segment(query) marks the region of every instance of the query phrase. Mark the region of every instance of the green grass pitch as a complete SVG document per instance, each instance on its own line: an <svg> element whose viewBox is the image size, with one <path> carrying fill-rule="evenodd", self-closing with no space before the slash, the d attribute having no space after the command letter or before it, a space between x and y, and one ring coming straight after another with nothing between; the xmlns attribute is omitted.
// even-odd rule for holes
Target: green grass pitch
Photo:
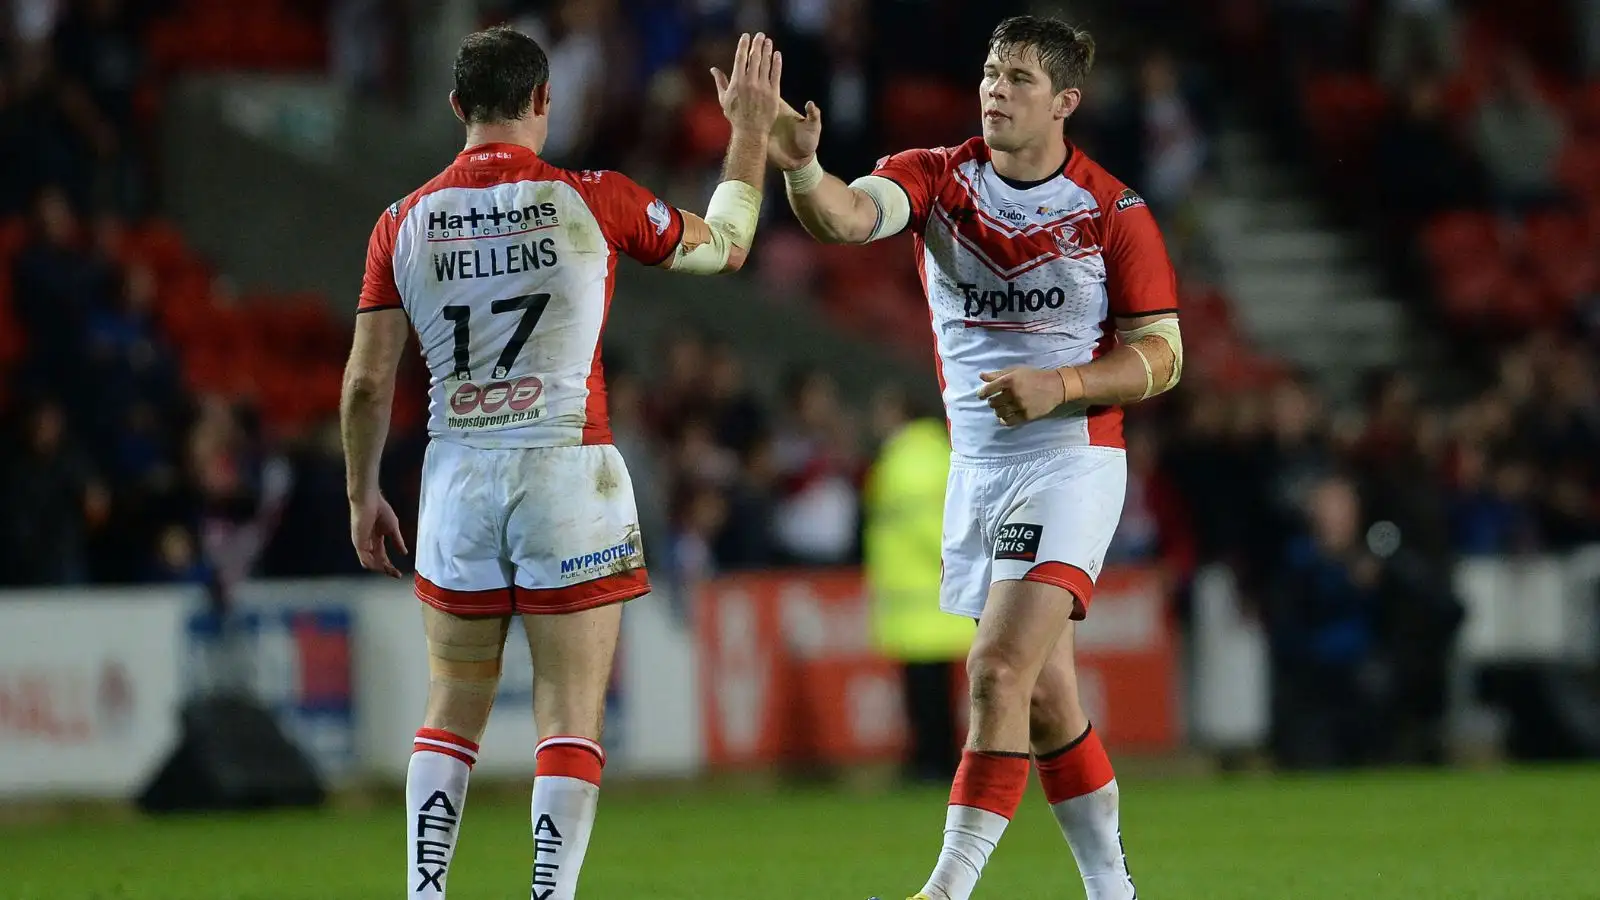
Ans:
<svg viewBox="0 0 1600 900"><path fill-rule="evenodd" d="M1143 900L1433 900L1600 900L1600 766L1464 773L1401 773L1315 778L1250 777L1208 780L1129 780L1123 786L1124 836ZM620 787L604 797L579 896L665 900L900 900L919 888L938 850L944 792L863 793L828 790L643 790ZM31 824L12 818L1 828L0 897L16 900L359 900L403 897L403 824L398 806L373 809L111 821L101 816ZM488 792L477 804L469 797L460 848L449 881L453 900L527 898L531 854L526 802ZM1082 896L1070 856L1039 794L1033 789L986 872L976 896L996 900L1053 900Z"/></svg>

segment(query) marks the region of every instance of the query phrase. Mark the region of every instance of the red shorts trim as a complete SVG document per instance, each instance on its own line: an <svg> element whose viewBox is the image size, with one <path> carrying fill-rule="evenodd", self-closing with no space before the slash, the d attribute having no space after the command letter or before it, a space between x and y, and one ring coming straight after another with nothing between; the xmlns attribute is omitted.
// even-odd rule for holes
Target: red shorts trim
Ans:
<svg viewBox="0 0 1600 900"><path fill-rule="evenodd" d="M1070 617L1074 621L1084 620L1093 596L1094 582L1085 571L1068 563L1053 561L1036 564L1024 575L1022 580L1051 585L1064 589L1071 593L1074 599L1074 609Z"/></svg>
<svg viewBox="0 0 1600 900"><path fill-rule="evenodd" d="M633 599L649 592L651 588L646 569L642 567L566 587L545 589L510 587L471 591L459 591L440 587L417 573L414 578L416 596L423 602L449 614L461 616L507 616L517 613L538 615L576 612Z"/></svg>
<svg viewBox="0 0 1600 900"><path fill-rule="evenodd" d="M634 599L649 592L651 588L646 568L640 567L571 586L547 589L531 589L518 586L514 590L516 611L523 614L556 614L576 612Z"/></svg>
<svg viewBox="0 0 1600 900"><path fill-rule="evenodd" d="M414 578L415 595L423 602L449 614L461 616L508 616L514 612L514 603L510 587L473 591L462 591L442 588L417 573Z"/></svg>

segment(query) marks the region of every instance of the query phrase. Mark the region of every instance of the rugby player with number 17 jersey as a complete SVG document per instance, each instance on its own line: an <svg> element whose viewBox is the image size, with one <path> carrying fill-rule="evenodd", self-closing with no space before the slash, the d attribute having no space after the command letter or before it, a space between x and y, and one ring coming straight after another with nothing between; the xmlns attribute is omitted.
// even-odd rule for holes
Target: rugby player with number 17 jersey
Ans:
<svg viewBox="0 0 1600 900"><path fill-rule="evenodd" d="M502 650L513 614L520 614L534 666L533 713L539 730L532 810L532 898L572 900L595 818L604 754L600 743L605 695L620 627L622 603L649 591L630 479L608 427L600 348L620 256L685 273L707 275L739 269L751 246L759 213L766 143L778 106L781 58L764 35L741 37L730 73L711 70L732 133L723 173L704 218L670 207L618 172L563 170L540 160L552 98L547 57L535 41L509 28L495 28L466 37L455 60L452 108L466 126L466 148L441 174L382 213L372 233L341 410L353 544L364 567L399 577L385 541L406 552L395 515L378 490L378 474L400 356L413 329L430 370L429 441L423 468L414 583L422 608L431 678L423 725L414 738L406 788L407 897L443 898L464 810L467 784L499 682Z"/></svg>
<svg viewBox="0 0 1600 900"><path fill-rule="evenodd" d="M848 184L824 171L815 155L822 125L820 109L807 102L804 116L785 106L774 129L768 155L785 173L790 204L809 234L826 243L865 243L910 229L915 236L916 265L929 302L953 451L945 508L941 608L978 621L968 660L971 728L947 808L943 849L917 900L967 900L1024 794L1031 760L1075 860L1089 900L1131 900L1136 894L1122 847L1117 786L1109 759L1080 702L1073 661L1075 622L1084 618L1123 503L1126 475L1119 406L1171 389L1179 379L1182 359L1174 274L1156 223L1142 199L1065 140L1064 121L1076 110L1094 56L1090 35L1056 20L1020 16L1001 23L992 35L979 89L984 133L958 147L906 151L883 158L873 173Z"/></svg>

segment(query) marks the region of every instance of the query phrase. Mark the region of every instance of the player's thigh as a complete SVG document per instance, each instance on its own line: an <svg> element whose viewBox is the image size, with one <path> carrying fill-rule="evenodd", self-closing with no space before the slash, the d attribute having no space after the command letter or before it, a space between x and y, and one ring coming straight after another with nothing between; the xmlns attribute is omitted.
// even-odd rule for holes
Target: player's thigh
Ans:
<svg viewBox="0 0 1600 900"><path fill-rule="evenodd" d="M1120 518L1126 487L1126 455L1113 448L1085 447L1067 451L1037 463L1016 482L997 530L992 577L996 584L1013 581L1037 583L1065 590L1074 598L1073 620L1084 618L1092 600L1094 585Z"/></svg>
<svg viewBox="0 0 1600 900"><path fill-rule="evenodd" d="M424 460L415 548L416 590L418 597L436 609L462 616L504 616L513 612L510 571L504 557L502 473L493 452L445 442L430 442Z"/></svg>
<svg viewBox="0 0 1600 900"><path fill-rule="evenodd" d="M990 587L990 542L983 523L985 512L982 500L983 470L952 466L947 486L942 528L940 602L941 611L977 620L981 617Z"/></svg>
<svg viewBox="0 0 1600 900"><path fill-rule="evenodd" d="M521 615L533 663L534 683L534 715L542 737L563 734L599 739L603 730L605 699L620 635L622 603L610 603L569 613Z"/></svg>
<svg viewBox="0 0 1600 900"><path fill-rule="evenodd" d="M506 528L507 551L514 570L516 609L525 616L576 612L632 599L649 592L639 520L627 467L615 447L607 445L525 450L518 466L517 488L511 503Z"/></svg>

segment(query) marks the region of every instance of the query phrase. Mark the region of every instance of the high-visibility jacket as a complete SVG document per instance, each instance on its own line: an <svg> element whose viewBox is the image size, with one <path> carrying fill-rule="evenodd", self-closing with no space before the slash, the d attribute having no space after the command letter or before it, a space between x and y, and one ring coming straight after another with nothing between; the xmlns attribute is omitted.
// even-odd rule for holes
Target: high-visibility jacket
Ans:
<svg viewBox="0 0 1600 900"><path fill-rule="evenodd" d="M975 629L971 620L939 611L943 509L950 462L950 446L944 422L921 418L905 425L885 443L868 476L863 498L864 524L863 551L866 583L872 602L874 640L879 650L893 659L918 662L958 659L966 655Z"/></svg>

